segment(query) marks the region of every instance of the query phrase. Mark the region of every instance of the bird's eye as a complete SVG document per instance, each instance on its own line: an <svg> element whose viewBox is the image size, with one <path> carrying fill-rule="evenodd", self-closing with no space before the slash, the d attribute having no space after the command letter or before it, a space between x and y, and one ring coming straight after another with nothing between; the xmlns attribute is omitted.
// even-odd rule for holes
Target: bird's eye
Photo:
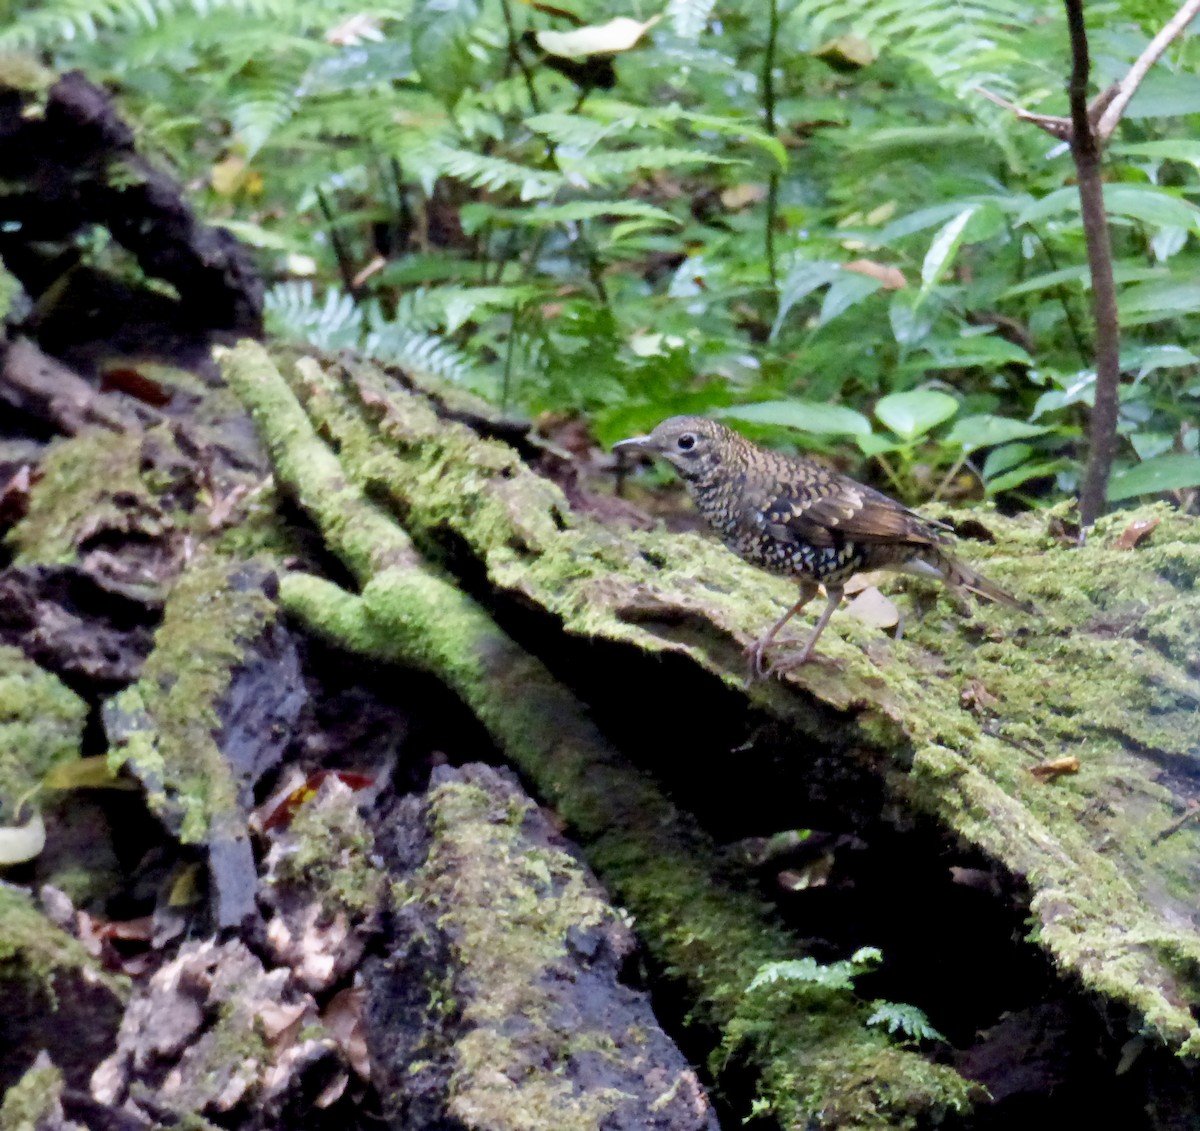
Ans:
<svg viewBox="0 0 1200 1131"><path fill-rule="evenodd" d="M680 450L687 451L691 450L695 446L696 440L695 435L688 433L684 433L677 439L677 445Z"/></svg>

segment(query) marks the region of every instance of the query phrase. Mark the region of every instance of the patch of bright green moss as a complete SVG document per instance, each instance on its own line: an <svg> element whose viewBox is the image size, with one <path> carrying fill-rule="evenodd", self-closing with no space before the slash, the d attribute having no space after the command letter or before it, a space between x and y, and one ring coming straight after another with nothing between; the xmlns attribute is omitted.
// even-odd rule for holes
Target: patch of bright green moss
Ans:
<svg viewBox="0 0 1200 1131"><path fill-rule="evenodd" d="M0 884L0 1001L3 997L2 987L6 981L33 982L52 1000L54 996L52 984L55 974L66 971L83 971L90 981L103 983L115 994L123 998L127 995L128 980L104 972L94 958L88 954L80 942L57 927L41 912L27 893L18 888Z"/></svg>
<svg viewBox="0 0 1200 1131"><path fill-rule="evenodd" d="M16 648L0 645L0 822L14 816L13 806L42 780L51 766L79 757L81 738L87 711L86 705L54 676L29 660Z"/></svg>
<svg viewBox="0 0 1200 1131"><path fill-rule="evenodd" d="M282 855L276 877L278 881L295 883L316 894L327 912L343 911L352 916L369 915L379 904L383 881L383 874L371 864L375 846L373 834L359 811L356 795L346 790L319 804L302 804L288 828L289 843L295 847Z"/></svg>
<svg viewBox="0 0 1200 1131"><path fill-rule="evenodd" d="M55 1065L47 1065L30 1067L18 1082L7 1089L0 1104L0 1131L34 1131L47 1120L61 1112L60 1099L63 1086L62 1073Z"/></svg>
<svg viewBox="0 0 1200 1131"><path fill-rule="evenodd" d="M144 435L138 431L116 432L96 426L53 444L41 464L41 477L31 492L28 513L8 534L7 541L16 550L16 564L72 562L79 540L89 531L105 529L136 530L150 534L162 531L165 522L153 491L144 479L141 466Z"/></svg>
<svg viewBox="0 0 1200 1131"><path fill-rule="evenodd" d="M612 914L575 859L561 850L531 842L521 834L521 820L534 808L528 800L500 807L495 797L474 784L450 782L431 790L432 842L429 857L413 882L419 898L443 910L438 923L453 945L461 975L473 985L460 1017L466 1032L454 1045L450 1111L468 1126L511 1129L515 1131L587 1131L598 1126L626 1097L614 1089L578 1090L569 1078L553 1067L587 1051L621 1062L622 1054L608 1034L577 1030L567 1033L547 1015L555 996L546 992L558 964L566 961L568 932L602 924ZM519 1017L531 1027L526 1035L510 1036L513 1017ZM497 1064L528 1067L516 1078L494 1071Z"/></svg>
<svg viewBox="0 0 1200 1131"><path fill-rule="evenodd" d="M218 707L247 644L258 637L275 616L275 605L257 582L261 567L234 562L210 553L194 560L179 578L167 599L163 619L139 682L119 693L106 707L106 721L122 738L110 751L109 760L114 770L128 762L148 788L150 807L178 822L180 839L191 844L205 840L214 813L237 811L237 790L229 765L215 742L220 726Z"/></svg>

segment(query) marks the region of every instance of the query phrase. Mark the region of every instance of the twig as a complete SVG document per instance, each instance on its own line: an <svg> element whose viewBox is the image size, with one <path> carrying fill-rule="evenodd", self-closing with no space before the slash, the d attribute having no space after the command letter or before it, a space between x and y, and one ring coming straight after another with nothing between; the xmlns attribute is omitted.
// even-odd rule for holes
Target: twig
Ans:
<svg viewBox="0 0 1200 1131"><path fill-rule="evenodd" d="M762 79L764 124L765 132L775 138L776 132L774 72L779 24L778 0L770 0L768 36L764 55ZM775 228L778 212L779 174L776 169L770 174L766 212L765 237L765 249L771 287L776 288L778 277L775 242Z"/></svg>
<svg viewBox="0 0 1200 1131"><path fill-rule="evenodd" d="M1200 12L1200 0L1187 0L1163 27L1135 62L1125 76L1117 85L1117 90L1097 123L1096 131L1101 141L1106 141L1113 133L1127 106L1146 75L1168 46L1191 22Z"/></svg>
<svg viewBox="0 0 1200 1131"><path fill-rule="evenodd" d="M1087 110L1088 119L1099 142L1104 143L1110 138L1134 95L1155 62L1200 12L1200 0L1187 0L1151 41L1123 78L1097 95ZM976 87L978 93L996 105L1011 112L1020 120L1029 122L1062 140L1070 140L1073 127L1072 118L1041 114L1026 110L986 88Z"/></svg>
<svg viewBox="0 0 1200 1131"><path fill-rule="evenodd" d="M1104 510L1111 467L1115 454L1119 404L1119 324L1109 228L1103 198L1100 141L1093 127L1086 98L1090 63L1082 0L1064 0L1072 49L1072 68L1069 90L1071 114L1071 153L1075 164L1092 288L1092 303L1096 329L1096 375L1094 403L1090 418L1088 460L1079 500L1081 532L1087 530Z"/></svg>

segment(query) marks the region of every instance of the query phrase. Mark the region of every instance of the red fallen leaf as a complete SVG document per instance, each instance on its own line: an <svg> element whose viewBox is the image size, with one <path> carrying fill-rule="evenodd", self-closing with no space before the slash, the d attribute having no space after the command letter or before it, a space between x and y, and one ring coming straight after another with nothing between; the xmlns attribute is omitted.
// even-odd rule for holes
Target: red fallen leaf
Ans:
<svg viewBox="0 0 1200 1131"><path fill-rule="evenodd" d="M117 391L123 392L153 407L162 408L170 402L172 395L160 382L146 376L135 369L123 367L113 367L103 371L101 377L100 392Z"/></svg>
<svg viewBox="0 0 1200 1131"><path fill-rule="evenodd" d="M1063 775L1078 773L1081 767L1080 758L1072 756L1066 756L1030 767L1029 772L1041 780L1048 781Z"/></svg>
<svg viewBox="0 0 1200 1131"><path fill-rule="evenodd" d="M294 818L301 806L315 797L323 781L332 775L352 790L358 791L375 785L374 779L365 775L346 771L321 770L309 776L303 784L288 794L284 798L269 814L262 823L263 831L279 828L286 828Z"/></svg>
<svg viewBox="0 0 1200 1131"><path fill-rule="evenodd" d="M1113 543L1114 548L1122 550L1131 550L1137 547L1157 526L1161 520L1161 516L1155 516L1151 518L1135 520L1131 522Z"/></svg>

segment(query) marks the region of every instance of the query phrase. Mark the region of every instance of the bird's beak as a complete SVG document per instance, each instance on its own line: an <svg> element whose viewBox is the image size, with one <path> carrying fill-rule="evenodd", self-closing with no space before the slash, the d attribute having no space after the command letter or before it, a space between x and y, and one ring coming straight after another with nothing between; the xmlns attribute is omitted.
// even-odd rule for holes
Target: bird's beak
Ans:
<svg viewBox="0 0 1200 1131"><path fill-rule="evenodd" d="M613 445L613 452L619 454L628 452L637 453L652 453L651 436L638 436L621 440Z"/></svg>

